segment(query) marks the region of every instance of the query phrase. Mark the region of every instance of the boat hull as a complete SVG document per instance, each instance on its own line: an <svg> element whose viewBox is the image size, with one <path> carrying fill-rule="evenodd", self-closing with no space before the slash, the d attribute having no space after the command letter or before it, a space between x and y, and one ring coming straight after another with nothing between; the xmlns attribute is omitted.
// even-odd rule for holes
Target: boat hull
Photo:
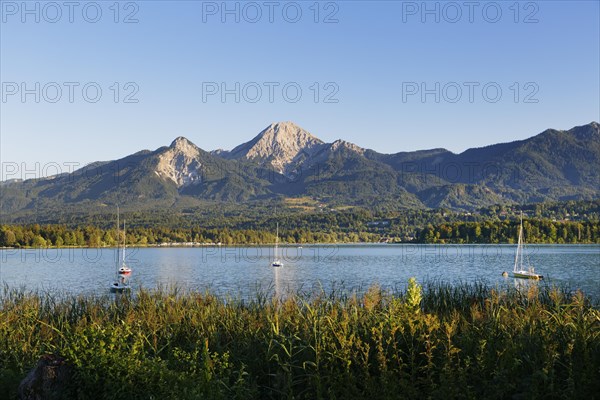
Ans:
<svg viewBox="0 0 600 400"><path fill-rule="evenodd" d="M131 290L130 286L128 285L111 285L110 290L112 292L121 292Z"/></svg>
<svg viewBox="0 0 600 400"><path fill-rule="evenodd" d="M525 271L515 271L517 272L513 272L513 277L522 279L526 279L539 280L543 279L543 275L537 274L531 272Z"/></svg>

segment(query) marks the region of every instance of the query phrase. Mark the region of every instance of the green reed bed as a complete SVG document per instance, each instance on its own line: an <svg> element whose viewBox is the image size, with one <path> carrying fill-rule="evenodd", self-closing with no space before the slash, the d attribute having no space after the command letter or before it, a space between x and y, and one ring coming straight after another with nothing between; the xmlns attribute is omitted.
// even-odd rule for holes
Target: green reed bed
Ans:
<svg viewBox="0 0 600 400"><path fill-rule="evenodd" d="M67 359L74 371L70 385L57 395L64 398L148 399L251 398L321 399L454 398L598 398L600 394L600 310L582 294L534 286L525 291L512 289L496 290L481 284L446 285L434 282L420 286L412 279L406 290L394 294L374 286L361 295L323 293L316 295L296 295L277 300L262 292L252 301L222 299L207 293L194 293L171 289L142 290L132 295L93 297L71 297L4 289L0 299L0 398L16 398L18 383L44 353L59 354Z"/></svg>

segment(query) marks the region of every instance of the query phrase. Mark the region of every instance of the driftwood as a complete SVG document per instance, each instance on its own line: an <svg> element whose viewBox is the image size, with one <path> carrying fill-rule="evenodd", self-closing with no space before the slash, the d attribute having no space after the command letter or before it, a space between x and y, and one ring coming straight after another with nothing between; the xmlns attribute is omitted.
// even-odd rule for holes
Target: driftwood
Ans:
<svg viewBox="0 0 600 400"><path fill-rule="evenodd" d="M67 388L72 376L72 370L64 358L56 355L46 354L41 357L37 364L20 383L18 390L19 398L23 400L43 400L64 397L66 393Z"/></svg>

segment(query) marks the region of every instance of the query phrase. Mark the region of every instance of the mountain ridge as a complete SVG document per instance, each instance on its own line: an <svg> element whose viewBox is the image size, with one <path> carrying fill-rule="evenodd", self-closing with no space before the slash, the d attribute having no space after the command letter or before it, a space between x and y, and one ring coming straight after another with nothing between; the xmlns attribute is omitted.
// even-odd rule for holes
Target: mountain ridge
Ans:
<svg viewBox="0 0 600 400"><path fill-rule="evenodd" d="M34 180L2 182L0 211L11 216L30 213L34 210L49 213L69 209L85 212L102 204L119 203L146 209L175 207L179 204L199 204L203 201L249 202L307 196L334 206L355 205L368 207L423 208L446 207L456 209L467 209L501 203L537 202L551 200L591 199L600 197L600 124L594 122L567 130L548 129L527 139L475 148L456 153L441 148L385 154L361 147L341 139L328 144L292 122L271 123L252 139L228 151L205 151L183 136L179 136L170 143L153 151L143 150L117 160L95 162L72 173Z"/></svg>

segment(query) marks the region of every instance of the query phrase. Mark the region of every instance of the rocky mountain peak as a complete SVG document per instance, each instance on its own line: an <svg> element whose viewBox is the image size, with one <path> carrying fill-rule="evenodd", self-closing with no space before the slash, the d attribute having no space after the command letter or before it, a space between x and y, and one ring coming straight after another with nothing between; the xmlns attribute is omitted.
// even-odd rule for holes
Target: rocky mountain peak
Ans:
<svg viewBox="0 0 600 400"><path fill-rule="evenodd" d="M596 135L600 135L600 124L596 122L591 122L589 125L591 129Z"/></svg>
<svg viewBox="0 0 600 400"><path fill-rule="evenodd" d="M188 139L182 136L180 136L173 140L172 142L169 147L169 148L178 150L183 151L197 150L198 149L196 145L194 144Z"/></svg>
<svg viewBox="0 0 600 400"><path fill-rule="evenodd" d="M324 143L319 139L300 127L291 122L280 122L271 124L258 134L254 139L235 148L229 154L229 158L245 158L254 160L271 166L277 171L284 174L288 171L294 169L297 163L316 153L321 148Z"/></svg>
<svg viewBox="0 0 600 400"><path fill-rule="evenodd" d="M252 147L248 153L248 158L261 157L268 155L268 152L279 151L277 152L292 153L324 143L321 140L315 137L305 130L291 122L281 122L279 123L273 123L263 130L251 143L254 142Z"/></svg>
<svg viewBox="0 0 600 400"><path fill-rule="evenodd" d="M348 142L341 139L337 140L331 144L331 149L332 151L343 150L349 150L351 151L362 155L365 151L366 150L350 142Z"/></svg>
<svg viewBox="0 0 600 400"><path fill-rule="evenodd" d="M200 149L185 137L181 136L175 139L168 148L158 155L158 162L154 172L157 176L172 180L179 187L183 187L200 181L201 175Z"/></svg>

